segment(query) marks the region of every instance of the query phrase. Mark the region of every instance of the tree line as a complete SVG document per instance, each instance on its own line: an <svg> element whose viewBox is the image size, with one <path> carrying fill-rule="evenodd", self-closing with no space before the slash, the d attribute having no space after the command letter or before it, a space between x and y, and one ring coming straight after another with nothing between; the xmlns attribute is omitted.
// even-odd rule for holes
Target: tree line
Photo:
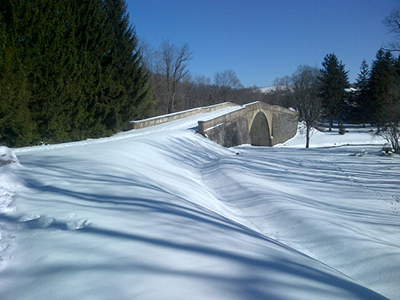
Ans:
<svg viewBox="0 0 400 300"><path fill-rule="evenodd" d="M149 82L149 73L142 65L136 33L129 22L125 2L121 0L54 1L50 0L2 0L0 7L0 143L9 146L21 146L36 144L40 141L47 143L71 141L104 136L126 129L129 120L147 116L153 104Z"/></svg>
<svg viewBox="0 0 400 300"><path fill-rule="evenodd" d="M188 65L193 56L188 45L184 44L180 46L174 44L168 40L163 40L159 47L155 48L144 39L141 39L140 46L143 56L143 65L149 70L153 99L155 105L152 111L153 116L167 114L192 108L211 105L223 102L245 103L257 100L261 100L263 95L257 92L255 88L246 88L243 86L234 70L230 69L216 72L212 79L204 76L194 76L189 72Z"/></svg>
<svg viewBox="0 0 400 300"><path fill-rule="evenodd" d="M292 75L276 80L277 87L274 93L270 94L270 102L278 105L295 108L299 113L301 119L304 123L306 128L306 147L309 147L310 129L317 126L321 120L327 120L329 131L332 130L334 119L338 122L340 133L344 134L343 125L344 121L361 124L365 127L367 123L377 127L377 133L381 135L390 143L396 152L400 151L399 145L400 105L400 56L396 59L390 50L379 49L370 68L365 59L362 63L355 84L350 84L348 78L348 71L345 70L345 66L334 53L325 55L321 68L313 67L306 65L300 65Z"/></svg>
<svg viewBox="0 0 400 300"><path fill-rule="evenodd" d="M309 147L311 127L318 127L318 122L322 119L327 120L330 132L333 126L333 120L338 120L340 133L344 134L343 121L355 123L361 123L365 127L367 123L377 126L377 133L385 138L396 152L400 153L400 62L400 56L396 58L393 53L399 51L400 23L400 9L396 9L383 21L396 35L397 39L389 44L389 47L379 49L370 66L363 60L355 83L350 84L345 66L334 53L325 55L321 69L301 64L291 76L275 79L276 90L269 98L269 102L283 106L296 108L306 128L306 147Z"/></svg>

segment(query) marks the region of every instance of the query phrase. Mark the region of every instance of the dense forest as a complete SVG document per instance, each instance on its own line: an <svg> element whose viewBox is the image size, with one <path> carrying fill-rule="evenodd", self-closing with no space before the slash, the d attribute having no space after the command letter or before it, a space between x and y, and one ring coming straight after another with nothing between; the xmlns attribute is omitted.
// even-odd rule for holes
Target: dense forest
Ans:
<svg viewBox="0 0 400 300"><path fill-rule="evenodd" d="M32 1L14 0L3 0L0 4L0 143L9 146L20 146L33 144L71 141L108 135L126 128L129 120L147 116L152 104L148 71L142 66L136 34L129 22L124 1L115 0L61 1L39 0Z"/></svg>

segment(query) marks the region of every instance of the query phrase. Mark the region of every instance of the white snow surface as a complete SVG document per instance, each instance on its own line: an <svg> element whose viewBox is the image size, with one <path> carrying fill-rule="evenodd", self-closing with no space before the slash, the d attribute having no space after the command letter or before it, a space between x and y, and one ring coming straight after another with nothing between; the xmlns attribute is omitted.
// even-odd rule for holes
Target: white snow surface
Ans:
<svg viewBox="0 0 400 300"><path fill-rule="evenodd" d="M260 91L262 93L267 94L275 92L278 90L284 91L282 90L288 90L289 88L289 86L283 85L278 85L280 86L273 85L275 86L270 86L259 88L258 91Z"/></svg>
<svg viewBox="0 0 400 300"><path fill-rule="evenodd" d="M0 156L10 158L0 169L1 202L0 237L0 299L295 299L400 299L400 241L399 188L400 156L385 157L378 154L384 141L359 128L348 128L349 132L342 136L336 133L316 132L311 139L311 149L303 149L304 135L300 132L290 141L273 148L244 146L226 149L195 133L197 121L211 114L202 114L166 124L119 134L109 138L64 144L16 149L0 148Z"/></svg>

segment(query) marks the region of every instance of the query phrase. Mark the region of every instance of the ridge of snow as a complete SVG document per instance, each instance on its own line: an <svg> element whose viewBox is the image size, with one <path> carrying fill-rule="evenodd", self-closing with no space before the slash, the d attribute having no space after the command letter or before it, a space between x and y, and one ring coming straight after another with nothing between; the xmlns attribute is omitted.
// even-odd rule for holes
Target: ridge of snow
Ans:
<svg viewBox="0 0 400 300"><path fill-rule="evenodd" d="M1 211L0 286L0 299L294 299L384 299L397 297L400 277L398 206L400 199L398 192L399 156L379 157L381 141L361 128L349 128L345 135L316 131L311 139L312 149L304 149L304 135L301 129L292 140L273 148L244 146L226 149L193 132L198 120L210 117L209 113L148 128L121 133L109 138L72 143L15 149L1 148L8 158L14 157L15 162L0 166L0 186L8 201L6 207L14 209ZM346 145L351 143L363 144L365 155L356 156L361 147L318 148L324 146Z"/></svg>

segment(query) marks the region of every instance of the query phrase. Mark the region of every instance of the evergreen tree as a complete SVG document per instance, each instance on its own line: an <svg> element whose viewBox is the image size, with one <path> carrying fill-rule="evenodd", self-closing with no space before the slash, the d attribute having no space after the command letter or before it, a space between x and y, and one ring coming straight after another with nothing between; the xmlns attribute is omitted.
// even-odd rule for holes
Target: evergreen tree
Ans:
<svg viewBox="0 0 400 300"><path fill-rule="evenodd" d="M59 142L104 136L126 128L130 120L146 116L152 104L149 88L147 73L143 70L135 32L129 24L125 1L119 0L57 1L47 0L5 0L0 3L0 87L1 91L0 124L0 142L9 145L24 145L40 140L47 142Z"/></svg>
<svg viewBox="0 0 400 300"><path fill-rule="evenodd" d="M133 119L145 117L153 104L148 82L149 82L149 74L141 62L141 57L138 48L138 40L135 32L133 28L129 23L129 17L126 11L126 5L124 0L107 0L105 7L106 8L108 25L110 29L112 46L104 57L107 64L105 68L105 73L109 82L105 95L111 107L104 121L107 129L115 131L127 129L128 122Z"/></svg>
<svg viewBox="0 0 400 300"><path fill-rule="evenodd" d="M26 22L30 29L26 31L21 31L26 37L24 48L26 52L26 63L30 69L28 76L29 88L32 96L30 106L42 140L46 142L57 142L75 140L80 137L75 128L80 126L75 122L80 115L77 111L81 108L82 102L77 101L79 91L76 72L78 72L76 47L71 27L75 25L73 18L68 8L69 3L62 1L38 0L30 2L31 6L25 6Z"/></svg>
<svg viewBox="0 0 400 300"><path fill-rule="evenodd" d="M378 127L378 133L382 135L392 146L396 152L400 152L400 144L399 146L400 132L399 128L400 122L400 63L399 59L395 60L390 52L380 49L376 55L376 59L372 64L369 84L369 88L374 107L374 119Z"/></svg>
<svg viewBox="0 0 400 300"><path fill-rule="evenodd" d="M359 111L363 126L365 128L369 112L371 109L369 93L368 94L369 77L370 73L368 64L367 64L366 60L363 60L357 77L355 86L357 90L355 97L356 97L355 101Z"/></svg>
<svg viewBox="0 0 400 300"><path fill-rule="evenodd" d="M78 0L73 0L74 4L71 8L73 15L78 17L74 21L75 25L71 28L75 40L78 59L77 63L81 71L78 74L76 80L81 83L80 90L84 111L83 120L79 131L87 137L95 138L111 134L113 131L107 127L104 121L112 108L113 103L110 104L107 92L112 86L107 69L110 63L107 55L113 47L113 35L111 31L111 27L108 23L107 11L104 8L104 1L100 0L91 0L83 2Z"/></svg>
<svg viewBox="0 0 400 300"><path fill-rule="evenodd" d="M348 76L348 71L345 71L344 66L338 59L334 53L326 55L322 64L324 68L320 70L321 74L319 78L320 82L320 94L322 98L323 102L323 106L326 116L329 121L329 131L333 130L332 129L334 119L340 117L343 112L345 105L344 99L345 97L345 89L349 87Z"/></svg>
<svg viewBox="0 0 400 300"><path fill-rule="evenodd" d="M372 119L376 124L379 130L382 125L383 125L385 112L384 111L386 106L390 105L393 99L393 95L395 80L394 58L390 52L380 49L376 55L376 59L373 61L370 74L369 84L368 86L370 94L372 105Z"/></svg>
<svg viewBox="0 0 400 300"><path fill-rule="evenodd" d="M17 16L17 3L5 0L0 3L0 145L5 145L13 147L32 144L38 136L35 124L32 119L28 104L30 97L26 76L27 72L27 68L23 65L21 46L16 33L20 22Z"/></svg>

